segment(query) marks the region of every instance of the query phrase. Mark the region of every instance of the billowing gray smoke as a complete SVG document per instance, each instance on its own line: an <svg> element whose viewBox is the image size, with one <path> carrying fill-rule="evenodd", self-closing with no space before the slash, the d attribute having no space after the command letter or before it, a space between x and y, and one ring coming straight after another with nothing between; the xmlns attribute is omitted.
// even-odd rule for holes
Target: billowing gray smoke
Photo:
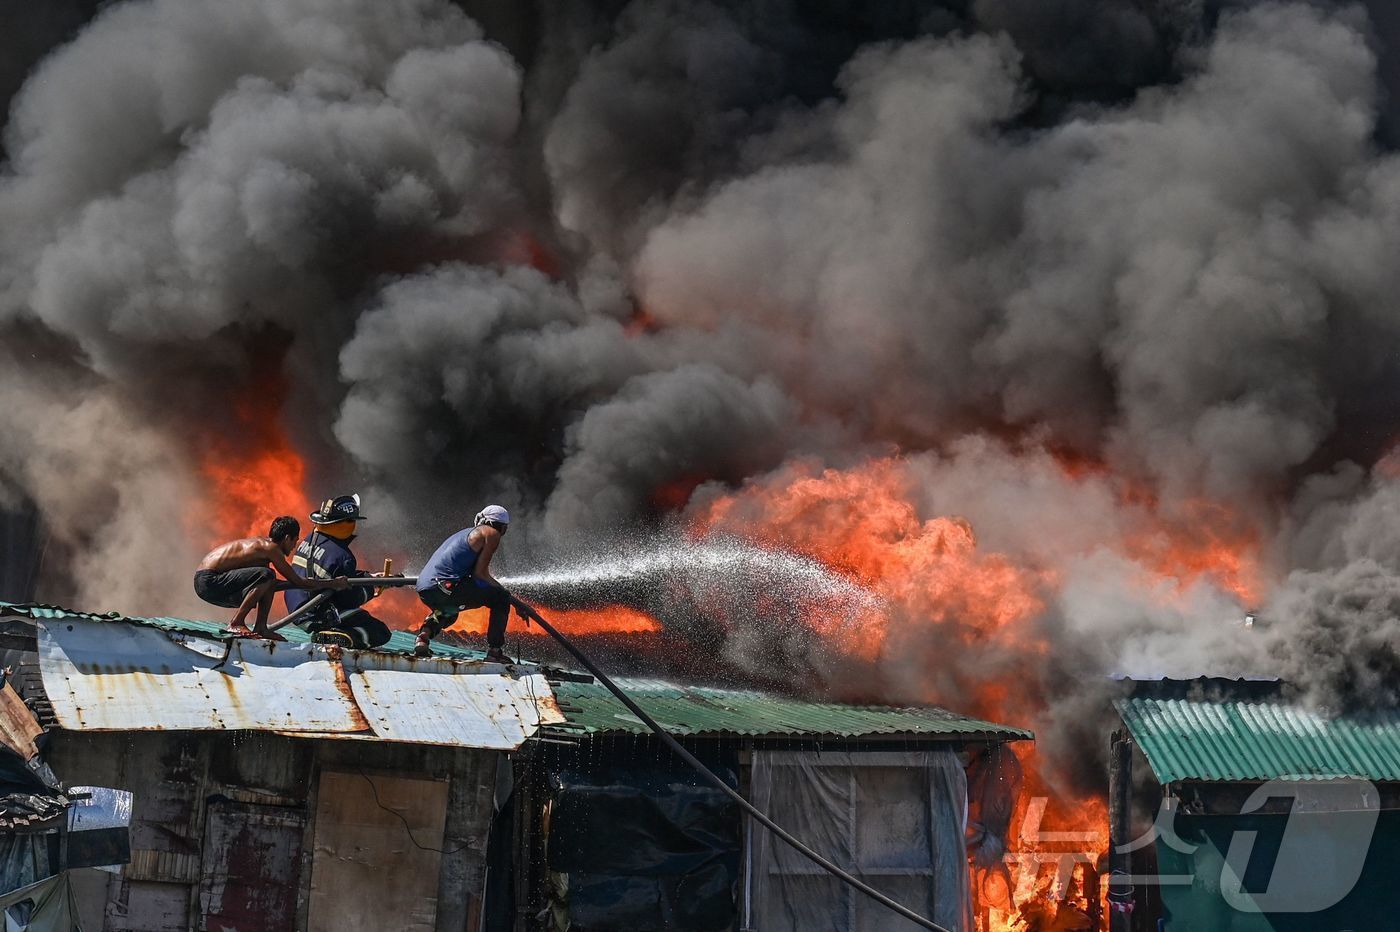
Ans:
<svg viewBox="0 0 1400 932"><path fill-rule="evenodd" d="M1218 15L1190 2L1046 5L1009 0L811 7L797 2L484 5L476 12L438 0L147 0L112 4L33 69L11 105L0 188L1 494L36 504L68 565L47 566L42 596L137 612L198 611L184 577L209 530L169 519L201 512L210 436L257 436L257 418L275 419L308 462L311 497L359 486L379 517L364 540L418 560L488 499L522 511L510 555L521 572L562 551L605 564L644 535L736 486L779 489L801 469L846 468L899 450L903 487L921 519L960 515L977 531L979 549L1031 574L1043 603L1032 633L1053 645L1034 689L1061 715L1068 684L1106 673L1285 672L1323 706L1390 696L1400 555L1396 474L1382 457L1398 431L1400 160L1382 146L1377 54L1390 48L1361 10L1299 3L1234 4ZM1163 523L1215 535L1254 540L1271 595L1255 630L1241 628L1241 595L1207 575L1165 591L1146 560ZM889 697L930 699L1018 668L1003 643L962 642L954 656L939 626L912 625L891 639L879 686ZM726 604L759 605L771 575L731 573ZM781 625L735 629L734 663Z"/></svg>

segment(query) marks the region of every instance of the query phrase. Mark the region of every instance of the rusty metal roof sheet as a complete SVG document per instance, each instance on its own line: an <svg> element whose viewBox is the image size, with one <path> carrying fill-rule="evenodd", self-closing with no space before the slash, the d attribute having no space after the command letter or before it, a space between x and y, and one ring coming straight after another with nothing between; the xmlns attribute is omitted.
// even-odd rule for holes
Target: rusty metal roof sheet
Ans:
<svg viewBox="0 0 1400 932"><path fill-rule="evenodd" d="M65 612L61 617L36 617L41 676L59 726L71 730L268 730L326 738L348 737L506 750L517 748L543 724L562 723L547 680L538 671L440 658L418 659L376 652L346 651L304 643L215 638L174 631L160 625L139 625Z"/></svg>
<svg viewBox="0 0 1400 932"><path fill-rule="evenodd" d="M504 749L517 748L543 725L557 725L564 721L548 682L540 674L509 669L504 672L495 665L406 658L374 652L346 652L344 660L352 695L374 734L385 740ZM440 675L424 675L424 666ZM489 666L495 673L479 672Z"/></svg>
<svg viewBox="0 0 1400 932"><path fill-rule="evenodd" d="M839 736L843 737L916 736L931 740L1031 740L1034 736L1030 731L968 717L937 707L860 706L806 701L758 691L686 686L656 680L622 679L617 682L649 714L674 734L700 736L741 735L759 737ZM648 729L600 684L565 682L555 685L555 692L570 728L590 733L648 733Z"/></svg>
<svg viewBox="0 0 1400 932"><path fill-rule="evenodd" d="M1161 784L1184 780L1247 782L1281 779L1298 780L1348 777L1382 781L1400 781L1400 711L1388 711L1370 716L1329 718L1283 701L1200 701L1133 697L1116 701L1115 706Z"/></svg>
<svg viewBox="0 0 1400 932"><path fill-rule="evenodd" d="M271 642L233 639L227 642L168 633L132 625L76 619L38 621L38 647L43 685L62 728L78 731L172 730L234 729L345 732L365 730L364 719L342 693L334 665L307 645L275 645Z"/></svg>

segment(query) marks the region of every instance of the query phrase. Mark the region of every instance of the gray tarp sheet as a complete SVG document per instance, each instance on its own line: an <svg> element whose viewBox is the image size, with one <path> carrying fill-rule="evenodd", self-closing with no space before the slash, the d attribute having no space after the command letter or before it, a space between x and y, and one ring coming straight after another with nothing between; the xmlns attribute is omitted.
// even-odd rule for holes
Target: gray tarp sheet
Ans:
<svg viewBox="0 0 1400 932"><path fill-rule="evenodd" d="M66 871L0 897L0 915L3 915L4 932L82 932L78 919L78 909Z"/></svg>
<svg viewBox="0 0 1400 932"><path fill-rule="evenodd" d="M752 798L755 804L813 848L893 898L952 931L968 932L973 926L964 838L967 810L966 773L953 751L855 752L754 751L752 773ZM762 932L903 932L920 928L832 877L760 827L750 825L750 891L746 927Z"/></svg>
<svg viewBox="0 0 1400 932"><path fill-rule="evenodd" d="M0 896L7 896L9 891L15 891L33 884L51 875L54 869L50 863L49 840L52 833L36 832L0 832L0 892Z"/></svg>

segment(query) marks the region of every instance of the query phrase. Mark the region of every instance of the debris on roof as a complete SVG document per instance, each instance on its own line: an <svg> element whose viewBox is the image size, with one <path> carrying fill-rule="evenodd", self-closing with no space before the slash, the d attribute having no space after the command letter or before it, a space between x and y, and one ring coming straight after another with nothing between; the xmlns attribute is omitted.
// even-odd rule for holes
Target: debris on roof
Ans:
<svg viewBox="0 0 1400 932"><path fill-rule="evenodd" d="M1388 711L1368 716L1329 718L1286 701L1196 700L1133 697L1116 701L1115 706L1161 784L1183 781L1252 781L1360 778L1379 782L1400 781L1400 711Z"/></svg>

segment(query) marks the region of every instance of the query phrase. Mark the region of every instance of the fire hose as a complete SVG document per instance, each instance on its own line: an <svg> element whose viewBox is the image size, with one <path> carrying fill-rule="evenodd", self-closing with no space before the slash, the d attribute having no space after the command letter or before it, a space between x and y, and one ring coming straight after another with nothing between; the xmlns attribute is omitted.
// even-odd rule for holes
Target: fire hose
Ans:
<svg viewBox="0 0 1400 932"><path fill-rule="evenodd" d="M335 590L325 589L319 591L299 607L267 627L269 631L276 631L312 612L326 601ZM381 588L391 588L415 585L417 581L417 576L350 577L346 581L349 586L355 586ZM291 583L279 583L275 589L282 590L301 588Z"/></svg>
<svg viewBox="0 0 1400 932"><path fill-rule="evenodd" d="M698 759L636 703L567 638L556 629L531 606L512 595L511 602L520 614L539 624L543 630L556 640L627 708L681 759L734 801L744 812L798 852L834 876L920 927L937 932L951 932L921 916L867 884L807 846L768 817Z"/></svg>
<svg viewBox="0 0 1400 932"><path fill-rule="evenodd" d="M705 765L658 723L568 639L531 606L512 595L509 601L522 616L537 623L683 761L730 798L749 816L795 850L837 878L913 923L932 932L951 932L945 928L918 914L872 887L806 845L771 819ZM347 580L351 586L397 587L417 584L417 577L354 577ZM269 630L276 630L300 618L330 597L332 590L325 590L318 593L297 609L270 626Z"/></svg>

